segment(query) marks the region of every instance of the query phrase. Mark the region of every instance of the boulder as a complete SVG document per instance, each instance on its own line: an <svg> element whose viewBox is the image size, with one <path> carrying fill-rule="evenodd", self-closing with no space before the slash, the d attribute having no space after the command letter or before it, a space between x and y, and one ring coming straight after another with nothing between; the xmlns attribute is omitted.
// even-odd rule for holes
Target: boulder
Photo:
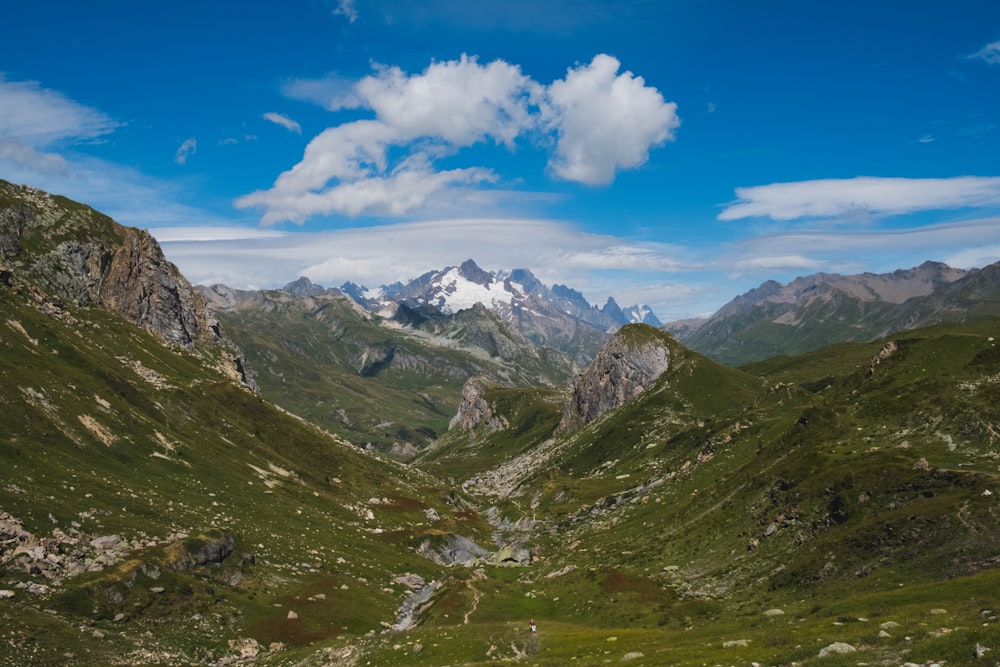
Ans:
<svg viewBox="0 0 1000 667"><path fill-rule="evenodd" d="M856 651L855 647L849 644L842 642L834 642L819 651L818 657L822 658L834 655L851 653Z"/></svg>

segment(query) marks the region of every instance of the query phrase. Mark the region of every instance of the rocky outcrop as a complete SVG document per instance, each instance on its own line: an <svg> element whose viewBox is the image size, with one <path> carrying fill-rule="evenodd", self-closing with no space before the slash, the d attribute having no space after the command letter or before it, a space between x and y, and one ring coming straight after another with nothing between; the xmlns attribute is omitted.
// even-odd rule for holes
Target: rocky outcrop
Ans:
<svg viewBox="0 0 1000 667"><path fill-rule="evenodd" d="M172 264L166 260L158 243L147 231L123 226L88 207L27 187L0 182L0 260L57 297L82 306L100 305L113 309L129 321L159 336L169 343L190 347L219 337L218 329L202 298Z"/></svg>
<svg viewBox="0 0 1000 667"><path fill-rule="evenodd" d="M203 343L219 344L229 354L228 365L223 370L252 390L257 390L241 352L223 337L218 323L203 297L165 257L158 243L148 231L124 226L87 206L28 187L16 185L0 180L0 278L5 285L11 285L20 280L34 285L45 294L44 298L84 307L105 307L170 344L192 349Z"/></svg>
<svg viewBox="0 0 1000 667"><path fill-rule="evenodd" d="M608 411L621 406L646 390L670 367L671 351L667 344L668 334L646 325L637 324L624 327L617 332L597 355L585 372L577 377L574 383L573 396L565 408L559 431L573 430L592 421Z"/></svg>
<svg viewBox="0 0 1000 667"><path fill-rule="evenodd" d="M874 378L877 369L882 363L887 362L895 355L898 350L898 344L894 341L888 341L883 347L877 355L870 360L867 376L869 379Z"/></svg>
<svg viewBox="0 0 1000 667"><path fill-rule="evenodd" d="M126 228L123 232L123 242L114 251L100 285L98 298L101 303L114 309L127 319L173 343L190 346L201 340L214 339L219 333L208 313L204 299L194 291L188 282L164 256L156 240L145 230Z"/></svg>
<svg viewBox="0 0 1000 667"><path fill-rule="evenodd" d="M449 429L457 427L469 431L481 426L487 433L491 433L503 430L509 427L509 422L501 415L497 415L484 396L488 387L482 378L473 377L468 380L463 387L462 397L457 413L452 419L449 425Z"/></svg>
<svg viewBox="0 0 1000 667"><path fill-rule="evenodd" d="M232 553L235 547L235 536L231 533L212 530L205 533L176 542L167 548L167 566L178 572L188 572L199 566L215 563L220 563Z"/></svg>

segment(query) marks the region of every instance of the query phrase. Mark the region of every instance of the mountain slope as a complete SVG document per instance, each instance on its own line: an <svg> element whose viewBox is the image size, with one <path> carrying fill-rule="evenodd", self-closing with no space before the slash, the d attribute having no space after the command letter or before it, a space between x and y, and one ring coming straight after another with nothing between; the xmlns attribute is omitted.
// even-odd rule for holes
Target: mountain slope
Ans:
<svg viewBox="0 0 1000 667"><path fill-rule="evenodd" d="M279 291L242 291L220 286L199 289L212 306L227 333L242 347L264 394L284 408L354 442L405 457L411 456L445 431L457 407L463 383L472 375L486 376L501 384L549 384L565 382L576 369L567 356L554 350L538 349L487 309L478 305L449 316L432 307L410 308L404 305L369 314L336 290L319 289L303 279Z"/></svg>
<svg viewBox="0 0 1000 667"><path fill-rule="evenodd" d="M345 633L359 636L393 621L411 589L395 580L409 572L434 580L444 572L414 549L426 535L443 528L480 540L486 522L438 490L427 477L372 456L265 402L230 374L231 348L218 344L181 346L169 337L179 323L162 322L167 337L140 328L106 304L83 299L92 284L76 264L46 263L54 243L22 230L20 249L8 255L0 283L0 460L5 471L0 489L0 600L4 631L0 662L13 665L118 664L211 664L238 653L240 645L296 647ZM121 232L98 218L72 231L89 243L102 231ZM55 220L78 215L75 205L49 200ZM127 251L128 233L106 239L111 255ZM79 293L81 306L64 299L63 293ZM49 267L42 282L36 280L40 266ZM432 531L425 509L438 518Z"/></svg>
<svg viewBox="0 0 1000 667"><path fill-rule="evenodd" d="M800 354L838 342L867 342L896 332L942 323L1000 316L1000 280L996 266L970 271L957 270L940 263L927 262L918 267L886 274L863 274L848 276L822 273L796 279L785 286L771 280L734 299L697 328L667 325L685 344L728 365L740 365L784 354Z"/></svg>
<svg viewBox="0 0 1000 667"><path fill-rule="evenodd" d="M1000 638L991 620L984 626L975 619L996 619L980 587L1000 579L995 537L1000 531L994 460L1000 436L1000 356L994 336L1000 323L993 322L920 330L870 344L841 345L798 358L781 358L736 371L670 346L671 361L687 358L637 397L571 433L556 436L558 409L544 409L554 397L487 389L481 395L497 428L451 431L444 444L424 455L420 463L463 484L510 534L529 535L541 564L530 581L540 599L560 601L543 608L562 623L617 628L628 618L630 627L651 629L628 645L646 655L669 650L671 664L697 664L726 638L747 639L714 659L810 663L822 648L837 639L859 649L856 661L893 660L898 651L963 663L977 642L994 647ZM540 414L549 414L537 445L517 444L517 434L529 432ZM936 608L947 633L917 629ZM487 468L469 467L479 456L491 456ZM680 633L660 643L651 631ZM964 621L980 630L959 631Z"/></svg>

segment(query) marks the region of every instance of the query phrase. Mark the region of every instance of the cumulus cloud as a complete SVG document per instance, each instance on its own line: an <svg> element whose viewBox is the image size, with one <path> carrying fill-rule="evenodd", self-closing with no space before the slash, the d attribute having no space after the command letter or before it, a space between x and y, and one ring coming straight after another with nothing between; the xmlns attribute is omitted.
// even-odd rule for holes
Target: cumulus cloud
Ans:
<svg viewBox="0 0 1000 667"><path fill-rule="evenodd" d="M187 139L180 145L175 154L174 160L177 164L184 165L190 157L196 153L197 147L197 142L195 138L192 137Z"/></svg>
<svg viewBox="0 0 1000 667"><path fill-rule="evenodd" d="M364 105L372 109L380 120L399 130L403 138L431 137L459 147L468 146L488 138L510 146L518 135L534 123L528 109L529 98L541 88L521 73L518 67L499 60L483 65L479 64L476 58L463 55L460 60L432 63L422 74L410 76L397 67L379 67L375 75L363 78L355 88Z"/></svg>
<svg viewBox="0 0 1000 667"><path fill-rule="evenodd" d="M674 131L680 123L675 104L666 102L657 89L645 85L644 79L627 71L618 75L620 64L614 57L602 54L595 57L590 64L569 70L565 79L554 82L547 91L544 119L559 135L555 155L549 165L559 177L592 185L606 184L613 180L618 169L638 167L647 161L650 149L674 138Z"/></svg>
<svg viewBox="0 0 1000 667"><path fill-rule="evenodd" d="M560 178L596 185L611 182L618 170L638 167L647 161L650 149L670 140L679 123L675 105L631 72L619 73L620 62L610 56L599 55L588 65L569 70L566 78L546 87L522 73L519 67L499 59L483 65L473 56L462 55L458 60L433 62L420 74L408 74L398 67L376 66L374 72L350 86L335 74L318 81L292 81L284 86L285 95L316 101L331 110L369 110L375 118L347 122L324 130L309 143L300 162L277 178L272 188L239 197L236 206L263 208L262 225L286 221L300 223L314 215L403 215L439 202L471 201L470 188L499 182L500 174L478 164L438 171L435 161L477 144L491 144L516 151L518 139L532 140L534 146L555 146L550 169Z"/></svg>
<svg viewBox="0 0 1000 667"><path fill-rule="evenodd" d="M717 217L721 220L735 220L752 217L768 217L774 220L784 221L805 218L832 218L862 214L879 216L905 214L922 211L1000 205L1000 177L961 176L950 178L924 178L920 179L864 177L849 179L827 179L736 188L737 201L728 205Z"/></svg>
<svg viewBox="0 0 1000 667"><path fill-rule="evenodd" d="M981 60L990 65L1000 65L1000 40L986 45L974 53L966 57L969 59L976 59Z"/></svg>
<svg viewBox="0 0 1000 667"><path fill-rule="evenodd" d="M268 121L283 127L288 130L297 134L301 134L301 128L300 124L287 116L274 112L268 112L263 114L263 118Z"/></svg>

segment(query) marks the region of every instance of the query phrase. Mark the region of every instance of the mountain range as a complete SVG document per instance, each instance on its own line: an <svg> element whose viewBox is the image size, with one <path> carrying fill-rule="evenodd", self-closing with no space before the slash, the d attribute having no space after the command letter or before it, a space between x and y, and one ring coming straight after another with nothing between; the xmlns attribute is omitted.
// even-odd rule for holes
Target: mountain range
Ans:
<svg viewBox="0 0 1000 667"><path fill-rule="evenodd" d="M798 278L787 285L769 281L735 298L707 319L669 323L664 326L688 346L724 363L737 366L784 354L797 355L839 342L868 342L897 332L949 322L956 323L1000 316L1000 263L968 271L929 261L917 267L881 274L844 275L820 273Z"/></svg>
<svg viewBox="0 0 1000 667"><path fill-rule="evenodd" d="M968 299L963 320L731 367L701 354L660 328L632 322L605 332L585 363L565 351L540 344L482 303L448 313L428 302L394 302L370 311L342 293L298 281L282 290L248 291L190 286L144 231L126 228L82 204L0 181L0 604L0 663L14 665L345 665L705 665L990 664L1000 647L997 457L1000 438L1000 319L989 318L990 270L957 275L931 265L945 280L905 300L882 291L879 301L901 304L954 290L953 308Z"/></svg>

